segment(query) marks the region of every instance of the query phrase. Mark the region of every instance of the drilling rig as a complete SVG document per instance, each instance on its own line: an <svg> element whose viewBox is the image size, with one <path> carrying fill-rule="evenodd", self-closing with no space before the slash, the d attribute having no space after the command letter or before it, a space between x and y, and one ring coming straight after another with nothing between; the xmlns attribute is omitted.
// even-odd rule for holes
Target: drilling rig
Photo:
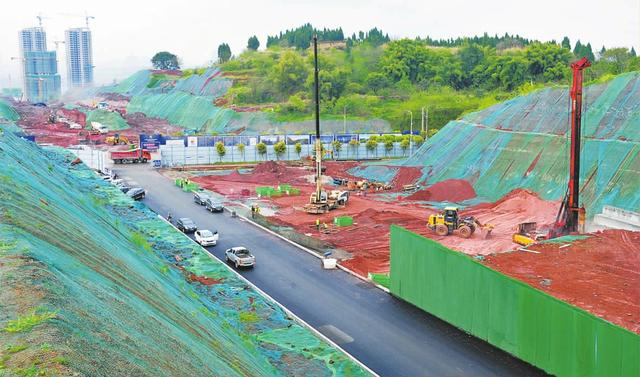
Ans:
<svg viewBox="0 0 640 377"><path fill-rule="evenodd" d="M320 214L328 212L330 210L330 206L327 193L322 191L322 165L321 161L322 157L322 147L320 135L319 102L319 76L317 50L317 37L315 34L313 38L314 58L314 89L315 111L315 131L316 135L315 140L315 156L316 174L315 178L316 184L316 188L315 193L310 196L310 201L303 208L305 212L313 214Z"/></svg>
<svg viewBox="0 0 640 377"><path fill-rule="evenodd" d="M512 239L516 243L526 246L541 240L578 232L583 233L584 229L586 214L584 207L580 205L579 199L580 189L580 172L582 109L583 81L583 70L591 66L590 61L584 56L583 58L571 64L573 75L572 86L570 91L571 109L570 154L569 182L565 196L562 202L553 227L548 233L538 232L536 223L523 223L518 225L517 232L513 234Z"/></svg>
<svg viewBox="0 0 640 377"><path fill-rule="evenodd" d="M584 226L586 214L583 206L581 207L579 202L580 184L581 127L582 115L583 70L591 66L590 62L585 56L583 58L571 64L573 75L573 80L570 93L571 103L571 131L570 164L570 177L567 192L561 206L556 219L555 233L562 235L577 232L584 232Z"/></svg>

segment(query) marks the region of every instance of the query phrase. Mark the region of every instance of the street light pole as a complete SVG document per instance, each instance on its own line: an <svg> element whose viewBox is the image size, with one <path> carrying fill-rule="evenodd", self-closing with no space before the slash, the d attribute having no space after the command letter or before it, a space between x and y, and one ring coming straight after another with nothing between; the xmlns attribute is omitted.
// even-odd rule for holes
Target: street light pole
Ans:
<svg viewBox="0 0 640 377"><path fill-rule="evenodd" d="M425 123L425 140L429 139L428 138L428 122L429 118L428 117L429 111L428 107L426 110Z"/></svg>
<svg viewBox="0 0 640 377"><path fill-rule="evenodd" d="M413 135L413 122L412 111L408 110L407 111L410 115L410 158L412 155Z"/></svg>
<svg viewBox="0 0 640 377"><path fill-rule="evenodd" d="M424 105L421 109L421 132L424 132L425 124L425 109Z"/></svg>
<svg viewBox="0 0 640 377"><path fill-rule="evenodd" d="M346 134L346 106L344 106L343 111L343 133Z"/></svg>

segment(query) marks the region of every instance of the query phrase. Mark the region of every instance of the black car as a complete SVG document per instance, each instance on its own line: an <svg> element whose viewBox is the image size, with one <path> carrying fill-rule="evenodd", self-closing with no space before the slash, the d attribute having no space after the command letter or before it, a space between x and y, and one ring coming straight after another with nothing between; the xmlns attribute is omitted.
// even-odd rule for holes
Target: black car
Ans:
<svg viewBox="0 0 640 377"><path fill-rule="evenodd" d="M126 195L130 197L135 200L139 200L143 199L146 195L146 191L142 188L137 187L135 188L131 188L126 191Z"/></svg>
<svg viewBox="0 0 640 377"><path fill-rule="evenodd" d="M196 232L197 228L196 224L189 218L179 218L176 223L176 227L180 230L185 233Z"/></svg>
<svg viewBox="0 0 640 377"><path fill-rule="evenodd" d="M207 200L210 199L210 196L204 192L202 191L198 191L194 192L194 202L200 205L205 205Z"/></svg>
<svg viewBox="0 0 640 377"><path fill-rule="evenodd" d="M206 200L205 204L205 208L209 211L213 213L214 212L223 212L224 210L222 203L213 199L210 198Z"/></svg>

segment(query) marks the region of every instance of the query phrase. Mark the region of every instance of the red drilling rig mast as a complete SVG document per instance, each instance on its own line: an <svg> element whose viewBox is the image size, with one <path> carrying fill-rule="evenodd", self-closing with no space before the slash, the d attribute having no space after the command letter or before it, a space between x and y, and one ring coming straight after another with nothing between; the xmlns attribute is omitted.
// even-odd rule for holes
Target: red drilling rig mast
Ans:
<svg viewBox="0 0 640 377"><path fill-rule="evenodd" d="M590 62L585 56L583 58L571 64L573 75L573 81L570 93L571 103L571 138L570 175L567 193L561 205L556 221L556 232L560 235L579 231L583 231L585 216L585 212L584 207L580 207L579 199L580 187L579 181L580 177L581 130L582 112L583 76L583 70L591 66Z"/></svg>

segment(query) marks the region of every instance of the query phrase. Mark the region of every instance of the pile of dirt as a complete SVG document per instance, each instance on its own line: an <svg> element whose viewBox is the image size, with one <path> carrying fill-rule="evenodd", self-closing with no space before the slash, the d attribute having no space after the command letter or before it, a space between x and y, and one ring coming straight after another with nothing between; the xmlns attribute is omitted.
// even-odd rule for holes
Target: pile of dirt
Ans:
<svg viewBox="0 0 640 377"><path fill-rule="evenodd" d="M423 176L422 168L416 167L400 167L398 172L392 180L391 184L395 190L402 190L404 185L414 184Z"/></svg>
<svg viewBox="0 0 640 377"><path fill-rule="evenodd" d="M281 176L287 173L287 166L284 162L269 161L258 164L253 170L253 174L266 174L264 173L272 174L276 176Z"/></svg>
<svg viewBox="0 0 640 377"><path fill-rule="evenodd" d="M86 126L86 114L76 109L70 109L60 108L62 109L58 110L58 114L75 123L79 124L84 127Z"/></svg>
<svg viewBox="0 0 640 377"><path fill-rule="evenodd" d="M527 247L539 253L523 252L514 252L489 256L483 262L490 267L531 285L573 305L580 307L602 318L640 334L640 275L638 266L640 266L640 232L634 232L618 230L608 230L590 235L585 239L539 244Z"/></svg>
<svg viewBox="0 0 640 377"><path fill-rule="evenodd" d="M458 202L475 198L477 195L472 185L468 181L460 179L449 179L434 184L425 189L420 190L409 196L405 199L412 200L419 200L439 202Z"/></svg>

